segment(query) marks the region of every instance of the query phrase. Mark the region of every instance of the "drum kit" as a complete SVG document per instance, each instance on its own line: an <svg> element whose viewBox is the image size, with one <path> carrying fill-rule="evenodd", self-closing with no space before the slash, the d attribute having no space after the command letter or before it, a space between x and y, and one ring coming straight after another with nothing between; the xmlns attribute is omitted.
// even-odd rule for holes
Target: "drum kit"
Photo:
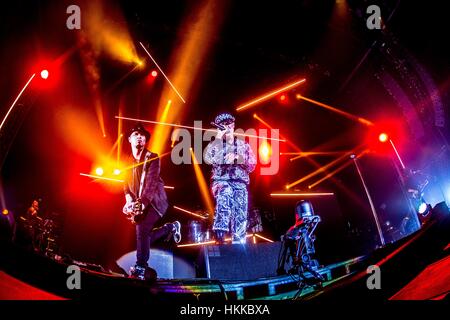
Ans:
<svg viewBox="0 0 450 320"><path fill-rule="evenodd" d="M25 230L31 239L34 251L48 255L55 254L57 250L56 240L57 226L55 222L51 219L44 219L40 217L36 216L31 218L27 218L21 217L22 222Z"/></svg>

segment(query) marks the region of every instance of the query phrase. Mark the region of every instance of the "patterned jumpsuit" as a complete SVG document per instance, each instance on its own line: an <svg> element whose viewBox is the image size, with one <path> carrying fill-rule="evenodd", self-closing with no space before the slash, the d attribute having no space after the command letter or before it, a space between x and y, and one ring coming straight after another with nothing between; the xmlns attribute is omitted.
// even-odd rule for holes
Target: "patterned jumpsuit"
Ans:
<svg viewBox="0 0 450 320"><path fill-rule="evenodd" d="M250 145L244 141L235 137L232 143L227 142L224 140L215 140L208 144L205 150L204 159L206 163L212 165L211 189L215 199L216 204L213 230L219 230L231 233L233 242L237 242L244 243L247 229L248 195L249 173L255 169L256 163L256 159ZM234 160L234 164L225 164L225 154L232 153L238 155L238 159Z"/></svg>

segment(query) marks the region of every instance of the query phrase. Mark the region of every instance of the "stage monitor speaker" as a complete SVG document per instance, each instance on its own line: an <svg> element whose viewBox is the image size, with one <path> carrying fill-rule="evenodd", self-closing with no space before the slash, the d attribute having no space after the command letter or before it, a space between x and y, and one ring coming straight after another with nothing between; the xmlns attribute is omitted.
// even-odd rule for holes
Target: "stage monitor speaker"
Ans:
<svg viewBox="0 0 450 320"><path fill-rule="evenodd" d="M252 280L260 278L275 276L278 264L278 257L281 246L281 242L267 243L248 243L244 245L240 244L235 244L213 245L203 247L203 253L205 261L206 276L211 279L226 280Z"/></svg>

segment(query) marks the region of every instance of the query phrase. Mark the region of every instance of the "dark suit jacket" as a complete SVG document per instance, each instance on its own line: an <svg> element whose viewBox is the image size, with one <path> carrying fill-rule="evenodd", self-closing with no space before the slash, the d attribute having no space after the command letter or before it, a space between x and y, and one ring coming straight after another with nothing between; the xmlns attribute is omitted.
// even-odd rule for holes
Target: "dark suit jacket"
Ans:
<svg viewBox="0 0 450 320"><path fill-rule="evenodd" d="M147 167L145 181L141 198L143 206L144 204L145 211L148 211L149 207L153 207L161 217L165 214L168 208L168 201L166 193L164 189L164 183L160 175L160 160L157 154L147 150L145 150L141 156L140 163L144 162L146 158L150 160L143 165ZM125 194L130 194L136 200L139 191L140 179L140 174L137 180L139 181L133 181L133 176L131 173L124 185L124 190Z"/></svg>

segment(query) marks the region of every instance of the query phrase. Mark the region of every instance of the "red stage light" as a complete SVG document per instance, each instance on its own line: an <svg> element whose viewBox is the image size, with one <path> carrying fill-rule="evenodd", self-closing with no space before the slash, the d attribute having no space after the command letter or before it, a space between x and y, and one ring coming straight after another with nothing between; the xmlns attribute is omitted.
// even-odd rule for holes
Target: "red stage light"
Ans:
<svg viewBox="0 0 450 320"><path fill-rule="evenodd" d="M269 163L271 155L272 155L272 150L271 145L266 141L264 141L260 144L259 149L259 155L262 163L266 164Z"/></svg>
<svg viewBox="0 0 450 320"><path fill-rule="evenodd" d="M158 74L159 73L155 70L154 69L151 73L152 78L153 77L156 77Z"/></svg>
<svg viewBox="0 0 450 320"><path fill-rule="evenodd" d="M383 143L388 141L388 135L385 133L381 133L378 138L380 142L384 142Z"/></svg>
<svg viewBox="0 0 450 320"><path fill-rule="evenodd" d="M283 101L287 100L286 99L286 94L285 96L284 94L280 96L280 100Z"/></svg>
<svg viewBox="0 0 450 320"><path fill-rule="evenodd" d="M47 79L49 75L49 74L48 70L44 69L45 70L42 70L40 74L42 79Z"/></svg>

